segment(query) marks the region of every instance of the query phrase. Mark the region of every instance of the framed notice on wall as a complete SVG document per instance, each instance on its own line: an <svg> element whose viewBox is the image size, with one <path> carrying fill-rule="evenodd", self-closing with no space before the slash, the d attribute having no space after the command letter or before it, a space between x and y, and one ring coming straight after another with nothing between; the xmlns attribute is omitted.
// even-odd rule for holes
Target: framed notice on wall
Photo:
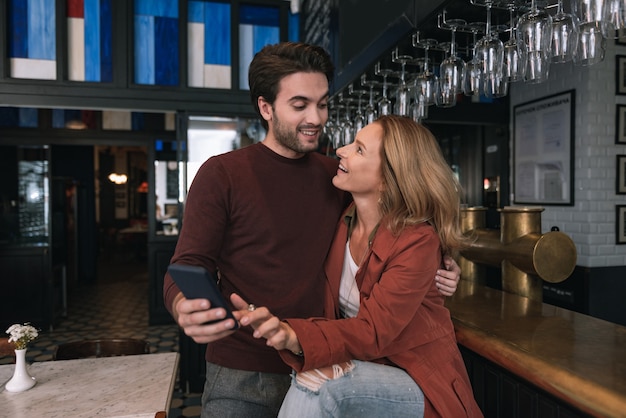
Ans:
<svg viewBox="0 0 626 418"><path fill-rule="evenodd" d="M555 205L574 205L574 191L573 182L575 91L571 90L515 106L513 115L514 121L514 202L520 204Z"/></svg>

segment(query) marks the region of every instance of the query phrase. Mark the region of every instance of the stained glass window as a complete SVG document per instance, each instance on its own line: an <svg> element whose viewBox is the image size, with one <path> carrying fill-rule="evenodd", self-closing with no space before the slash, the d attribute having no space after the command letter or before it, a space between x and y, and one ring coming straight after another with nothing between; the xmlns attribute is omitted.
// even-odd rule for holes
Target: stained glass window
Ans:
<svg viewBox="0 0 626 418"><path fill-rule="evenodd" d="M300 17L299 13L293 14L290 9L289 13L288 24L288 41L299 41L300 39L299 35L300 27L299 22L300 24Z"/></svg>
<svg viewBox="0 0 626 418"><path fill-rule="evenodd" d="M178 0L134 0L135 9L134 20L134 78L136 84L165 85L179 85L179 33Z"/></svg>
<svg viewBox="0 0 626 418"><path fill-rule="evenodd" d="M75 81L111 82L113 78L112 47L112 13L111 6L112 0L67 0L68 63L69 79Z"/></svg>
<svg viewBox="0 0 626 418"><path fill-rule="evenodd" d="M232 69L231 60L231 7L230 3L210 1L190 0L188 4L188 86L193 87L202 87L232 89L231 73Z"/></svg>
<svg viewBox="0 0 626 418"><path fill-rule="evenodd" d="M43 79L53 80L57 78L56 64L55 19L55 0L8 0L8 51L10 63L10 74L12 78Z"/></svg>
<svg viewBox="0 0 626 418"><path fill-rule="evenodd" d="M248 5L242 4L240 8L239 33L239 71L240 89L244 90L248 90L248 79L247 79L249 64L254 56L263 46L280 42L279 7Z"/></svg>

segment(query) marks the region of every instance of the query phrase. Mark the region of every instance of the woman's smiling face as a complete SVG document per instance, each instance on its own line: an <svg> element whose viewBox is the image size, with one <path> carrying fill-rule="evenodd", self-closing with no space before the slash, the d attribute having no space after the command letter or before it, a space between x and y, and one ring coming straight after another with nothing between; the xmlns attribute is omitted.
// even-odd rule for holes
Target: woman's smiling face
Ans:
<svg viewBox="0 0 626 418"><path fill-rule="evenodd" d="M372 194L377 200L382 189L381 158L381 151L383 131L381 125L375 122L366 126L358 132L354 142L338 149L336 153L340 160L336 176L333 179L333 184L338 188L350 192L355 196Z"/></svg>

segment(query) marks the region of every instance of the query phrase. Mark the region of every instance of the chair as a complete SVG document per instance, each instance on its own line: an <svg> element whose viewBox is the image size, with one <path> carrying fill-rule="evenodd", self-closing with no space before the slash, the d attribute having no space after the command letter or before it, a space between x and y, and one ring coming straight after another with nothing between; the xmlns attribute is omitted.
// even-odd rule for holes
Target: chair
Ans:
<svg viewBox="0 0 626 418"><path fill-rule="evenodd" d="M116 338L114 339L103 339L87 340L71 342L58 345L54 354L54 360L65 360L85 358L121 356L130 355L148 354L150 352L148 341L129 338Z"/></svg>
<svg viewBox="0 0 626 418"><path fill-rule="evenodd" d="M11 343L9 343L8 338L0 338L0 357L10 356L14 355L14 345Z"/></svg>

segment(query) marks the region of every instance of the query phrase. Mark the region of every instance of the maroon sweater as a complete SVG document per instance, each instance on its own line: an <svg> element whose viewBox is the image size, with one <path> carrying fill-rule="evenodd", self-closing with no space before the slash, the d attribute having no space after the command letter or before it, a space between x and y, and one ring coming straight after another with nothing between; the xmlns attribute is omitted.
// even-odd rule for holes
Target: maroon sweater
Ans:
<svg viewBox="0 0 626 418"><path fill-rule="evenodd" d="M222 278L220 284L222 292L227 299L232 292L236 292L246 300L258 306L266 306L280 318L303 318L323 316L324 296L324 278L323 265L333 237L336 223L346 203L346 194L334 188L331 181L337 170L337 161L317 153L312 153L296 160L281 157L260 143L242 149L210 158L199 169L188 194L180 236L171 262L203 266L211 271L219 270ZM223 366L242 370L281 373L289 373L291 369L280 358L276 350L265 345L265 339L252 339L250 327L245 327L224 339L208 344L206 355L207 361ZM171 309L172 303L179 290L167 273L164 284L164 298L167 309Z"/></svg>

